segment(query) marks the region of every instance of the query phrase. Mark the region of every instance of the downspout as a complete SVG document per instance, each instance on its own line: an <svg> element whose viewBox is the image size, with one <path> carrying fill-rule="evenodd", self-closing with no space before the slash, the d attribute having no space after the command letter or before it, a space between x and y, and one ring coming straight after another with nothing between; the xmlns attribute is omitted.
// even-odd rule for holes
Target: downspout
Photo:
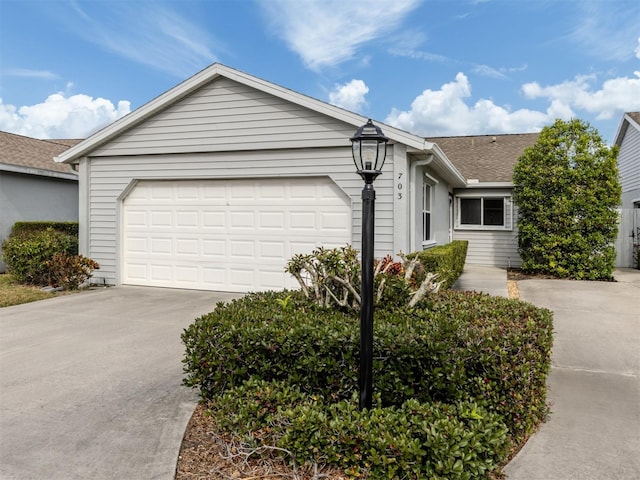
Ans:
<svg viewBox="0 0 640 480"><path fill-rule="evenodd" d="M416 210L415 185L416 171L418 167L429 165L433 160L433 154L431 153L427 159L414 162L411 166L410 171L410 179L409 183L410 193L410 243L409 241L410 251L416 251L417 249L415 245L416 232L415 215Z"/></svg>

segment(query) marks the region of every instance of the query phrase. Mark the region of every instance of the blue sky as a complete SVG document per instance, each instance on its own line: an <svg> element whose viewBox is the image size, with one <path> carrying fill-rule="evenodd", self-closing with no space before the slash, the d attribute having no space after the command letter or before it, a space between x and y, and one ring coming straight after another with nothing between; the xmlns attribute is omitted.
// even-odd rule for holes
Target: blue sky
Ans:
<svg viewBox="0 0 640 480"><path fill-rule="evenodd" d="M538 131L558 118L582 118L598 129L605 140L611 144L624 111L640 111L640 3L636 0L310 0L109 0L0 0L0 130L41 138L82 138L163 93L212 63L219 62L277 84L423 136L517 133Z"/></svg>

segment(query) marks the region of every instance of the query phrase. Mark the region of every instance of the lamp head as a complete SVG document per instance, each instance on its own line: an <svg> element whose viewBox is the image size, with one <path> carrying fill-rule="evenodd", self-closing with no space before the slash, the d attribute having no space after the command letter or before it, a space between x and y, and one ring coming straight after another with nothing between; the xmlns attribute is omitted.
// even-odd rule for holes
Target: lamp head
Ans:
<svg viewBox="0 0 640 480"><path fill-rule="evenodd" d="M351 139L352 145L352 152L354 163L357 169L357 173L360 174L366 183L372 183L375 178L380 174L386 158L386 147L389 140L386 136L384 136L380 127L373 124L370 118L366 124L360 127Z"/></svg>

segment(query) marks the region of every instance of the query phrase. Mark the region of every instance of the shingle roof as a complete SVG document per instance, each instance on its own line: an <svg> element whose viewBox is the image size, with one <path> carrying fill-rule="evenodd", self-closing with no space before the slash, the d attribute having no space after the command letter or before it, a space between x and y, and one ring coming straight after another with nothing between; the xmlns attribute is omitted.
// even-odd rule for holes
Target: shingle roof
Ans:
<svg viewBox="0 0 640 480"><path fill-rule="evenodd" d="M481 182L512 182L513 169L519 157L526 148L534 144L538 138L539 133L527 133L525 134L510 134L452 137L440 137L428 138L427 140L437 144L445 153L448 158L467 180L475 179Z"/></svg>
<svg viewBox="0 0 640 480"><path fill-rule="evenodd" d="M68 174L75 173L71 166L67 164L56 163L53 158L81 141L77 139L45 140L41 140L15 134L0 131L0 163L34 169Z"/></svg>
<svg viewBox="0 0 640 480"><path fill-rule="evenodd" d="M627 115L634 121L638 124L640 125L640 112L626 112Z"/></svg>

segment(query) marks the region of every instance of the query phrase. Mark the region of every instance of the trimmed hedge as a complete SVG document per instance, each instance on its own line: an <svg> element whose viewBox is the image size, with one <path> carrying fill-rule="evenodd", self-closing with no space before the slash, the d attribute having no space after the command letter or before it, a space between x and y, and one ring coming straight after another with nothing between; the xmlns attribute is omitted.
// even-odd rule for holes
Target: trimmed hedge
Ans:
<svg viewBox="0 0 640 480"><path fill-rule="evenodd" d="M451 288L463 271L466 259L468 244L468 240L454 240L448 244L436 246L419 252L413 252L406 257L411 258L418 257L428 272L438 273L438 280L443 282L442 288Z"/></svg>
<svg viewBox="0 0 640 480"><path fill-rule="evenodd" d="M472 479L487 478L505 458L510 446L506 428L499 415L491 414L472 402L459 402L453 405L438 403L425 404L414 400L408 400L398 407L382 407L378 396L375 406L369 411L358 411L356 395L349 400L327 404L317 396L310 396L297 387L284 382L269 382L254 379L217 397L207 406L219 433L232 432L251 446L271 445L292 453L296 462L309 464L327 463L340 468L350 476L377 479L412 478L447 479Z"/></svg>
<svg viewBox="0 0 640 480"><path fill-rule="evenodd" d="M38 221L32 221L28 222L16 222L12 228L11 235L16 236L51 229L71 235L77 236L79 229L79 223L77 222Z"/></svg>
<svg viewBox="0 0 640 480"><path fill-rule="evenodd" d="M448 290L430 297L412 309L377 309L374 331L374 385L384 407L400 407L407 401L452 403L474 401L489 412L500 415L513 438L518 440L529 434L547 415L545 379L549 370L552 341L552 313L523 302L474 293ZM183 332L182 339L186 347L184 362L185 385L198 388L202 397L209 400L253 378L269 381L285 381L300 388L307 395L319 395L328 402L348 400L356 388L359 351L359 322L355 315L313 306L298 292L266 292L250 295L227 304L219 304L213 312L199 318Z"/></svg>

